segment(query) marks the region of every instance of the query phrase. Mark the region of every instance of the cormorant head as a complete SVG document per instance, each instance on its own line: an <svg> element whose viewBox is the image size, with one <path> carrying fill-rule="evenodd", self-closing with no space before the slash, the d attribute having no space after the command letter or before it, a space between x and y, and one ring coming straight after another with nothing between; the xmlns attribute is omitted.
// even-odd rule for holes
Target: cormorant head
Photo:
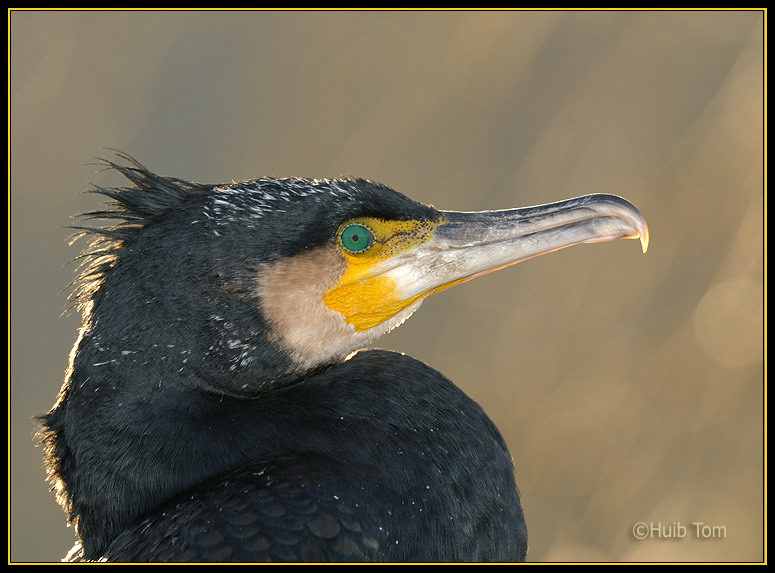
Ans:
<svg viewBox="0 0 775 573"><path fill-rule="evenodd" d="M188 352L168 360L170 366L192 372L203 388L233 395L253 395L345 358L408 318L426 298L448 287L535 256L575 244L638 237L645 253L648 242L647 224L635 206L613 195L592 195L536 207L475 213L442 211L413 201L383 185L360 179L317 180L268 178L222 185L202 185L155 175L127 156L128 166L108 162L133 184L127 188L95 190L113 199L114 207L89 216L119 218L118 226L90 230L98 237L87 254L91 258L76 296L87 311L83 334L99 333L103 345L107 327L113 340L136 340L138 331L146 343Z"/></svg>

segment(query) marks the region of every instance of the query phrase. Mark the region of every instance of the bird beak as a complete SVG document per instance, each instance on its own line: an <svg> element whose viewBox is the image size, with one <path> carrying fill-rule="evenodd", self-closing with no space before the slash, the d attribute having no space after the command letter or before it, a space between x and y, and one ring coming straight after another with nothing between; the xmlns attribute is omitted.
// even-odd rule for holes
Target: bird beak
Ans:
<svg viewBox="0 0 775 573"><path fill-rule="evenodd" d="M373 264L369 258L347 270L323 296L323 302L328 308L337 312L358 332L372 331L374 337L398 325L416 310L424 299L452 286L522 261L576 244L608 241L621 238L640 239L644 253L648 244L648 232L645 219L635 206L623 199L612 195L596 194L539 206L507 210L466 213L442 211L440 221L426 222L428 231L415 245Z"/></svg>
<svg viewBox="0 0 775 573"><path fill-rule="evenodd" d="M577 244L601 242L617 239L639 239L644 253L648 246L649 236L646 221L638 209L626 200L613 195L595 194L538 206L496 211L474 212L442 212L445 218L427 242L392 258L383 272L395 282L396 294L399 299L410 301L426 298L449 287L537 256Z"/></svg>

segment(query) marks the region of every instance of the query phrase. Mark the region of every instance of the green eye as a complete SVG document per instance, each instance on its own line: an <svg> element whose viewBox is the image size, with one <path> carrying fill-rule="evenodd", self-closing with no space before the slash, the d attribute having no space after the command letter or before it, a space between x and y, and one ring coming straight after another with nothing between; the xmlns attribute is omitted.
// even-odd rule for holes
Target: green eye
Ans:
<svg viewBox="0 0 775 573"><path fill-rule="evenodd" d="M365 226L358 224L352 224L345 227L342 231L340 236L341 244L346 250L352 253L359 253L371 246L373 239L371 231Z"/></svg>

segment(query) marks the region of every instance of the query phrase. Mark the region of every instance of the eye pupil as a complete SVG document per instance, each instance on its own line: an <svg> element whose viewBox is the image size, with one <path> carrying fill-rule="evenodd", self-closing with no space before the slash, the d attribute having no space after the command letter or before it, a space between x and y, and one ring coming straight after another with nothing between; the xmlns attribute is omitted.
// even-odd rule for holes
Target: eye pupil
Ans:
<svg viewBox="0 0 775 573"><path fill-rule="evenodd" d="M359 224L354 224L346 226L341 233L340 238L342 246L348 251L354 253L362 252L371 246L372 240L371 232L365 227Z"/></svg>

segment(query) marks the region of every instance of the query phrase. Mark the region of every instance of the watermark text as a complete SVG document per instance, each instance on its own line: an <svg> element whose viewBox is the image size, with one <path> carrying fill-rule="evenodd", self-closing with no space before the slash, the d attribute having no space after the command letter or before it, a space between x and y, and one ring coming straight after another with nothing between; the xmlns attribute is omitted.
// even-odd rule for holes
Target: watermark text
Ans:
<svg viewBox="0 0 775 573"><path fill-rule="evenodd" d="M700 521L696 521L684 523L680 522L671 522L667 523L659 522L641 522L634 524L632 531L634 538L639 540L652 539L724 539L727 535L727 531L726 526L722 525L710 524Z"/></svg>

